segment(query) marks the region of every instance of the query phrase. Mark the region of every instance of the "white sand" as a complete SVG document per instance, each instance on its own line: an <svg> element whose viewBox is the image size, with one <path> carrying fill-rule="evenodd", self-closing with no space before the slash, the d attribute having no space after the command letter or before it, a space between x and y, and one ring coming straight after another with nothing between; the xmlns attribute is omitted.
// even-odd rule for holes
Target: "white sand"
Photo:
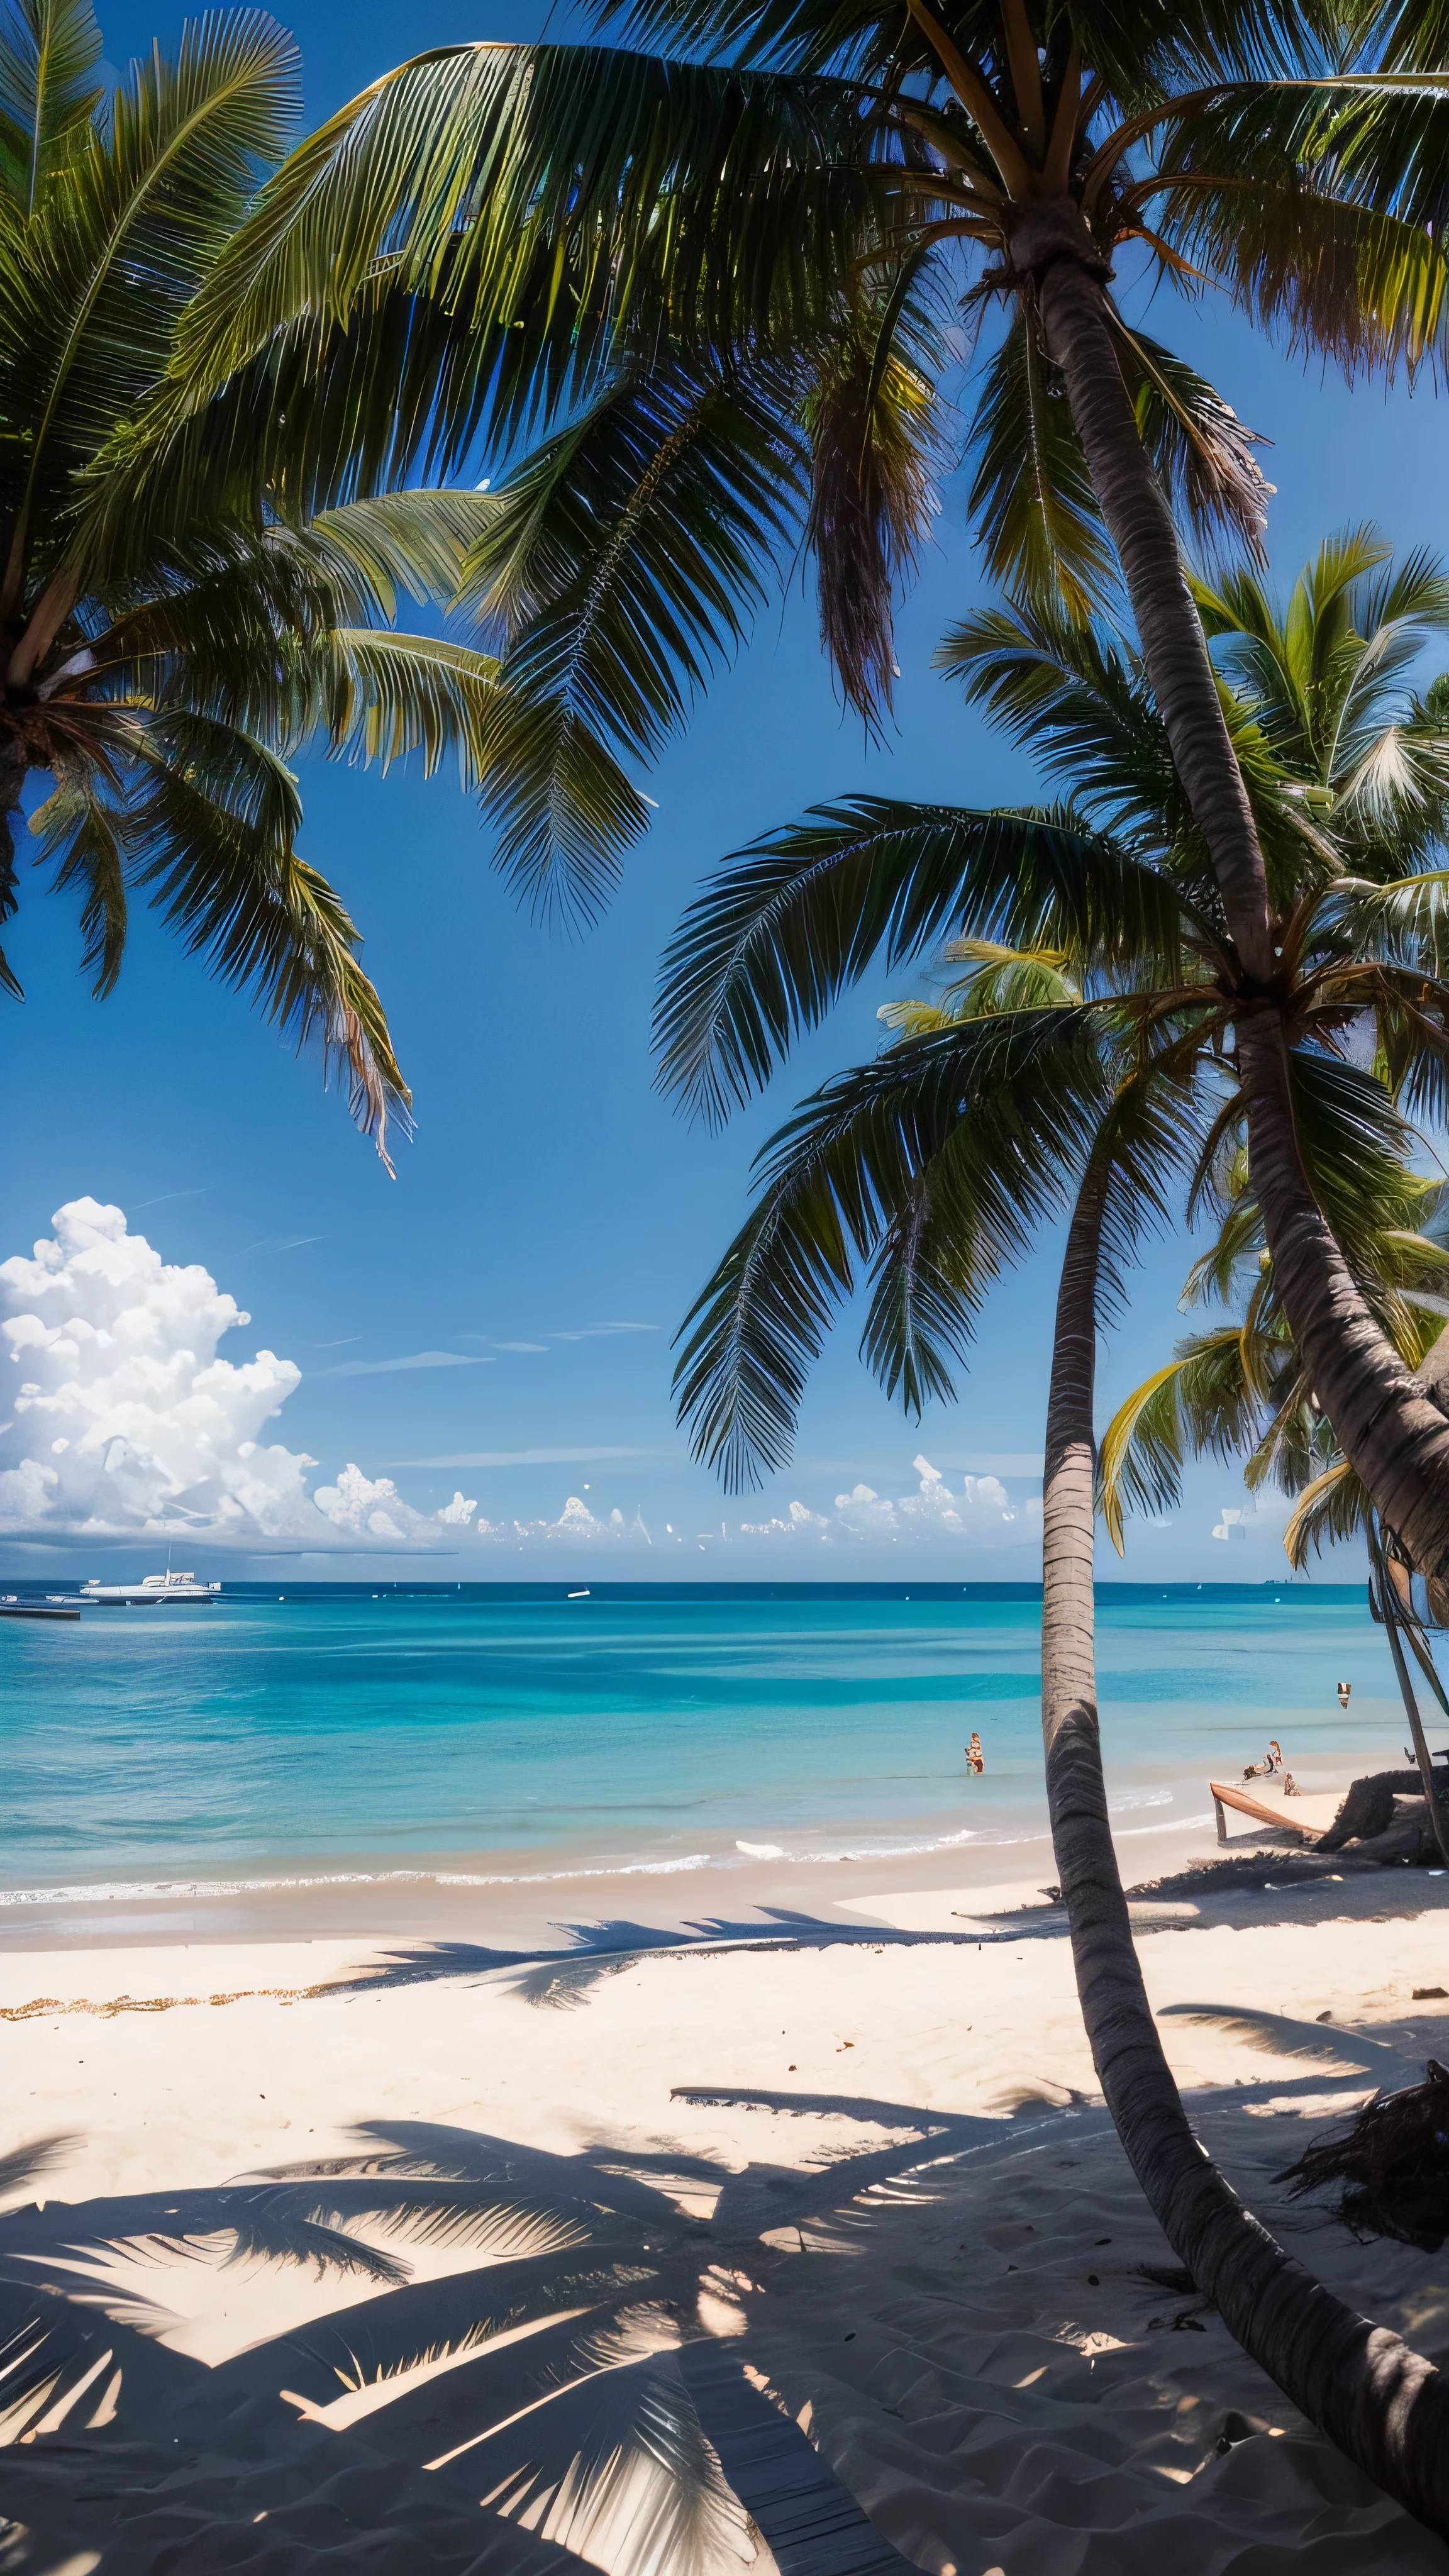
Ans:
<svg viewBox="0 0 1449 2576"><path fill-rule="evenodd" d="M701 2316L828 2459L894 2549L937 2576L1157 2576L1168 2549L1176 2576L1443 2569L1443 2552L1312 2435L1194 2298L1144 2283L1137 2265L1172 2263L1099 2109L1059 1917L1038 1905L1004 1938L971 1888L872 1895L880 1943L586 1963L573 1973L460 1970L375 1985L385 1954L341 1940L4 1953L0 1960L0 2157L42 2134L72 2137L53 2173L20 2189L0 2216L0 2283L40 2281L99 2302L112 2357L72 2402L66 2380L10 2415L0 2505L32 2530L0 2567L115 2571L330 2567L369 2571L493 2568L497 2532L461 2469L428 2465L468 2439L467 2368L436 2378L437 2358L378 2392L278 2402L304 2364L270 2339L410 2297L425 2326L429 2296L261 2259L229 2264L225 2231L181 2254L147 2238L236 2176L357 2152L360 2123L379 2141L479 2134L570 2160L570 2176L634 2170L717 2233L682 2257L706 2283ZM1288 2206L1266 2177L1300 2151L1311 2125L1413 2075L1449 2042L1449 2003L1412 2004L1413 1987L1449 1986L1449 1885L1414 1872L1273 1895L1140 1908L1143 1966L1171 2059L1214 2151L1259 2211L1333 2284L1436 2351L1449 2315L1445 2262L1388 2245L1360 2248L1316 2209ZM697 2545L648 2543L639 2500L586 2531L561 2506L534 2518L616 2576L773 2561L734 2508ZM480 2274L478 2246L361 2228L437 2293ZM144 2507L89 2502L75 2449L119 2367L109 2418L85 2436L147 2486ZM431 2386L454 2414L392 2428ZM1217 2456L1229 2409L1262 2428ZM133 2345L119 2298L156 2310ZM235 2389L244 2382L257 2422L242 2438ZM541 2543L529 2567L576 2565Z"/></svg>

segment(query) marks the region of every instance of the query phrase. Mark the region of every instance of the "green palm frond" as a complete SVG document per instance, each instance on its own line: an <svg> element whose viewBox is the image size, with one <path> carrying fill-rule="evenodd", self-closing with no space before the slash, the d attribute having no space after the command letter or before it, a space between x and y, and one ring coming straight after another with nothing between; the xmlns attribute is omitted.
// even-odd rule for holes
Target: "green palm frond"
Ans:
<svg viewBox="0 0 1449 2576"><path fill-rule="evenodd" d="M1097 1504L1119 1557L1125 1552L1123 1521L1128 1510L1159 1515L1180 1505L1182 1469L1189 1450L1233 1458L1254 1434L1261 1415L1262 1390L1240 1327L1228 1326L1180 1342L1172 1360L1152 1374L1124 1400L1104 1432L1099 1450Z"/></svg>
<svg viewBox="0 0 1449 2576"><path fill-rule="evenodd" d="M1116 570L1064 389L1042 353L1033 319L1018 312L986 364L971 429L975 468L968 503L991 579L1012 594L1043 602L1056 597L1065 615L1080 622L1113 602L1117 589Z"/></svg>
<svg viewBox="0 0 1449 2576"><path fill-rule="evenodd" d="M480 44L423 54L384 77L310 136L262 193L252 223L215 267L186 321L172 387L145 436L162 434L280 335L344 319L385 256L394 278L416 297L445 292L453 339L482 335L493 381L484 400L488 426L502 441L572 408L632 346L647 347L663 325L701 348L734 346L780 320L783 301L812 326L826 311L815 279L834 274L870 203L854 92L838 81L782 79L605 48ZM480 426L476 413L438 427L454 440Z"/></svg>
<svg viewBox="0 0 1449 2576"><path fill-rule="evenodd" d="M925 1033L926 1014L934 1009L935 1026L982 1015L1067 1004L1082 1000L1079 958L1074 960L1066 950L1040 945L1027 949L1011 947L999 941L969 937L950 940L942 951L943 966L966 965L967 974L944 981L936 1006L910 1000L881 1006L876 1016L886 1026L909 1035Z"/></svg>
<svg viewBox="0 0 1449 2576"><path fill-rule="evenodd" d="M44 183L77 149L100 101L101 33L88 0L12 0L0 36L0 184L24 215L32 215Z"/></svg>
<svg viewBox="0 0 1449 2576"><path fill-rule="evenodd" d="M1109 1020L1105 1006L1080 1006L971 1021L887 1052L815 1093L760 1153L761 1200L682 1325L674 1391L696 1456L715 1466L730 1491L751 1486L786 1460L805 1378L836 1308L855 1286L858 1265L879 1256L882 1281L903 1270L867 1318L865 1347L879 1375L911 1405L950 1388L950 1364L969 1340L975 1311L1001 1266L1022 1255L1035 1223L1057 1203L1090 1146L1104 1098L1098 1030Z"/></svg>
<svg viewBox="0 0 1449 2576"><path fill-rule="evenodd" d="M58 494L62 479L89 465L120 419L146 398L169 360L177 318L235 230L260 170L282 151L298 102L298 60L292 39L261 11L238 9L193 22L184 30L174 61L153 53L115 94L105 127L91 126L85 144L49 180L44 223L31 228L24 282L10 327L27 341L28 457L18 510L22 527L31 522L44 494Z"/></svg>
<svg viewBox="0 0 1449 2576"><path fill-rule="evenodd" d="M1021 948L1046 945L1129 963L1151 959L1166 981L1181 974L1185 926L1183 901L1170 880L1069 811L990 811L861 797L814 809L797 824L763 838L730 860L686 913L663 958L656 1018L661 1084L712 1118L763 1084L800 1030L812 1027L879 954L890 969L956 930Z"/></svg>
<svg viewBox="0 0 1449 2576"><path fill-rule="evenodd" d="M260 804L268 765L249 756L256 746L207 744L204 757L194 736L167 759L158 744L148 783L128 806L125 828L134 854L131 874L192 953L202 953L221 980L250 992L269 1020L291 1035L300 1051L310 1040L320 1043L325 1068L336 1058L347 1067L353 1116L374 1141L387 1169L386 1131L390 1116L407 1125L410 1097L399 1070L378 995L359 964L357 931L331 887L298 854Z"/></svg>
<svg viewBox="0 0 1449 2576"><path fill-rule="evenodd" d="M765 574L799 533L804 507L803 454L768 388L678 368L638 382L625 377L492 493L459 582L457 609L499 654L504 695L486 809L502 827L500 858L513 882L539 902L596 909L647 814L646 800L623 783L619 758L651 759L684 718L712 668L735 653L765 595Z"/></svg>
<svg viewBox="0 0 1449 2576"><path fill-rule="evenodd" d="M41 843L41 856L58 860L54 882L58 891L77 883L85 890L81 918L83 972L94 972L93 997L100 1000L113 989L121 968L127 930L124 842L124 821L118 818L106 793L87 776L62 778L49 798L31 815L29 828Z"/></svg>
<svg viewBox="0 0 1449 2576"><path fill-rule="evenodd" d="M309 649L309 672L331 748L383 768L420 750L425 776L432 776L450 750L456 753L463 786L472 787L485 775L493 752L498 716L498 665L493 658L448 640L359 628L329 630L314 638Z"/></svg>
<svg viewBox="0 0 1449 2576"><path fill-rule="evenodd" d="M270 542L279 547L290 539L341 601L356 602L353 615L392 619L402 591L420 603L450 608L463 590L469 558L484 536L492 514L482 494L448 487L416 487L357 500L317 513L294 532L275 529Z"/></svg>
<svg viewBox="0 0 1449 2576"><path fill-rule="evenodd" d="M1139 670L1122 645L1099 629L1072 621L1046 608L1022 603L976 612L948 631L936 653L937 666L964 683L968 703L979 707L1012 738L1028 744L1048 776L1069 782L1070 792L1115 833L1163 850L1182 844L1188 833L1187 813L1162 723L1145 692Z"/></svg>

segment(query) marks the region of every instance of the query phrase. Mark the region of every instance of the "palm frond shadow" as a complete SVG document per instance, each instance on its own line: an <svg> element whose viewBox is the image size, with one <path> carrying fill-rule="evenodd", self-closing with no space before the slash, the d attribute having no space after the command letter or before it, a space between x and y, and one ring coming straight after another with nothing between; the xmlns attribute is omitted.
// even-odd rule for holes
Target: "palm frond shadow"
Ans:
<svg viewBox="0 0 1449 2576"><path fill-rule="evenodd" d="M53 2567L57 2551L99 2550L98 2576L245 2565L259 2515L273 2549L306 2539L309 2565L331 2563L307 2517L309 2498L347 2516L347 2569L395 2563L383 2550L406 2534L408 2576L540 2576L585 2564L641 2576L727 2576L769 2547L783 2576L894 2576L904 2566L798 2428L754 2383L745 2335L717 2341L705 2319L709 2300L768 2283L772 2230L809 2219L848 2228L856 2199L910 2190L913 2166L1000 2138L1000 2124L856 2097L796 2094L778 2104L798 2116L842 2115L897 2134L806 2170L757 2162L738 2175L709 2158L608 2140L566 2156L470 2128L378 2120L358 2127L355 2153L275 2169L217 2189L21 2207L0 2216L0 2510L23 2528L4 2543L4 2576ZM305 2263L349 2286L348 2302L209 2368L158 2340L166 2318L113 2286L117 2253L153 2260ZM459 2257L439 2278L408 2278L407 2252ZM688 2208L713 2191L708 2219Z"/></svg>
<svg viewBox="0 0 1449 2576"><path fill-rule="evenodd" d="M963 1933L914 1931L817 1917L791 1908L759 1906L747 1922L719 1916L691 1919L673 1930L622 1919L556 1924L567 1945L517 1950L453 1940L412 1944L384 1954L383 1964L348 1984L358 1992L423 1980L498 1974L521 1999L541 2008L569 2009L583 2002L593 1986L650 1955L704 1955L785 1947L804 1949L852 1944L878 1950L888 1947L975 1943L982 1937L979 1925Z"/></svg>

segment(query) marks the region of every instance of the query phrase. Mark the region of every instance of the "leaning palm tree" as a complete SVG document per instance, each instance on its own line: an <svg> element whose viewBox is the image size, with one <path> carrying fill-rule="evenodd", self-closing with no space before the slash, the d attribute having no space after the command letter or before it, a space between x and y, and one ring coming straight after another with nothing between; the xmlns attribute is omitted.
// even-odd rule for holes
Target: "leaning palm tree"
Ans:
<svg viewBox="0 0 1449 2576"><path fill-rule="evenodd" d="M18 903L14 824L36 778L50 782L29 823L58 888L79 893L85 961L102 996L120 973L129 899L142 892L186 944L302 1043L314 1037L348 1075L354 1111L386 1159L386 1123L409 1105L378 994L359 962L360 938L338 894L298 852L301 807L292 761L306 747L381 762L419 750L431 769L451 746L474 774L494 675L492 662L467 645L394 631L399 591L446 604L480 530L477 496L437 488L347 498L356 425L341 417L328 427L337 505L316 510L293 494L283 423L267 481L243 503L190 485L179 460L132 488L122 543L80 532L78 504L102 457L166 379L193 313L285 146L298 104L299 60L289 37L258 10L216 14L188 26L172 59L154 52L114 91L102 85L100 32L87 0L21 0L0 29L0 655L0 922ZM212 406L216 436L243 435L251 389L235 385ZM18 981L0 954L0 982L18 997Z"/></svg>
<svg viewBox="0 0 1449 2576"><path fill-rule="evenodd" d="M1386 1626L1431 1825L1442 1858L1449 1862L1449 1840L1410 1670L1403 1651L1404 1638L1441 1708L1449 1707L1425 1634L1426 1624L1445 1625L1439 1586L1423 1604L1319 1405L1275 1293L1273 1271L1241 1144L1227 1142L1204 1194L1218 1205L1222 1220L1217 1240L1191 1268L1181 1302L1183 1308L1215 1299L1242 1309L1222 1324L1183 1336L1171 1357L1126 1397L1103 1434L1098 1461L1098 1507L1119 1555L1124 1553L1124 1516L1131 1508L1170 1509L1179 1499L1186 1455L1242 1458L1250 1492L1271 1483L1297 1500L1284 1532L1285 1553L1300 1570L1310 1550L1357 1535L1366 1539L1372 1570L1370 1604ZM1423 1383L1437 1383L1449 1357L1443 1343L1449 1254L1443 1239L1446 1184L1390 1162L1360 1173L1358 1220L1366 1258L1361 1285L1401 1356Z"/></svg>
<svg viewBox="0 0 1449 2576"><path fill-rule="evenodd" d="M863 1354L908 1406L944 1394L987 1287L1053 1204L1072 1208L1057 1316L1044 1483L1043 1715L1049 1812L1085 2020L1105 2098L1156 2216L1242 2343L1330 2435L1434 2527L1449 2530L1449 2395L1426 2363L1330 2299L1242 2210L1193 2137L1147 2006L1107 1819L1093 1673L1093 1404L1096 1340L1138 1227L1169 1204L1179 1171L1199 1191L1246 1110L1233 994L1223 988L1205 859L1142 676L1105 641L1005 615L980 620L953 648L977 692L1073 773L1075 808L990 814L867 804L824 810L731 863L686 919L667 961L661 1027L669 1078L720 1103L751 1088L874 954L918 951L951 917L965 974L935 1005L894 1010L895 1043L809 1100L764 1153L761 1200L689 1317L678 1385L697 1450L739 1483L786 1456L805 1376L861 1263L872 1270ZM1393 704L1388 678L1445 603L1434 567L1326 548L1308 583L1357 678L1338 735L1359 729L1348 781L1325 783L1273 724L1268 694L1246 651L1270 615L1261 593L1203 593L1205 613L1246 649L1225 709L1294 920L1291 1097L1314 1194L1354 1261L1357 1293L1372 1291L1374 1220L1401 1185L1409 1133L1386 1083L1338 1051L1346 1023L1373 1022L1408 1094L1437 1098L1439 1055L1413 1014L1438 988L1430 948L1413 966L1383 926L1431 916L1444 806L1443 738L1432 706Z"/></svg>
<svg viewBox="0 0 1449 2576"><path fill-rule="evenodd" d="M470 567L469 597L506 658L491 802L509 864L536 890L571 880L594 900L647 810L622 761L652 755L804 536L818 558L824 632L847 696L873 722L890 702L890 600L929 523L932 455L951 438L947 384L962 355L954 309L1007 311L974 415L977 508L994 568L1077 612L1121 573L1170 750L1206 853L1224 977L1238 1000L1254 1162L1285 1301L1328 1411L1390 1518L1426 1565L1449 1560L1449 1430L1378 1330L1308 1188L1293 1129L1281 959L1288 927L1185 582L1168 500L1255 545L1265 496L1246 432L1192 368L1134 328L1110 292L1115 258L1154 264L1190 292L1211 280L1267 325L1350 365L1419 365L1438 349L1446 279L1441 220L1449 107L1438 17L1411 6L1333 18L1289 0L1266 20L1205 1L1052 11L1023 0L837 8L803 0L608 0L597 14L654 47L471 44L416 58L351 102L284 165L195 307L166 386L109 457L93 506L112 529L160 453L230 490L349 407L367 426L370 471L423 442L460 459L485 442L510 469ZM241 376L254 388L248 453L214 416L217 391Z"/></svg>

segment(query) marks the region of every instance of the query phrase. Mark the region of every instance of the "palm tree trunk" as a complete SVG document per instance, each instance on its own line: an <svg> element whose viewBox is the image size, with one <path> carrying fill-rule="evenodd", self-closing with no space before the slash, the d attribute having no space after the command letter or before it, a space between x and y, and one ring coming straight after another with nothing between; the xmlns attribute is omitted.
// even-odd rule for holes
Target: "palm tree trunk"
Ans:
<svg viewBox="0 0 1449 2576"><path fill-rule="evenodd" d="M1236 2339L1299 2408L1373 2480L1432 2530L1449 2538L1449 2386L1432 2364L1336 2298L1285 2252L1242 2204L1194 2135L1160 2044L1135 1951L1107 1811L1095 1694L1093 1590L1093 1401L1100 1236L1109 1165L1099 1155L1087 1174L1070 1229L1057 1310L1045 1457L1042 1708L1051 1830L1084 2021L1107 2107L1149 2204L1175 2250Z"/></svg>
<svg viewBox="0 0 1449 2576"><path fill-rule="evenodd" d="M1297 1144L1281 1018L1273 989L1278 970L1262 856L1197 614L1186 584L1171 512L1142 444L1120 370L1108 315L1103 266L1075 209L1064 204L1027 209L1011 244L1014 266L1033 277L1048 348L1062 375L1103 515L1120 559L1150 679L1191 810L1206 839L1248 996L1261 992L1264 1006L1239 1021L1239 1051L1248 1103L1251 1165L1283 1305L1335 1433L1382 1515L1422 1571L1449 1575L1449 1423L1412 1379L1360 1294L1313 1196Z"/></svg>
<svg viewBox="0 0 1449 2576"><path fill-rule="evenodd" d="M1252 1178L1263 1211L1275 1282L1318 1401L1386 1526L1400 1537L1414 1563L1427 1574L1449 1572L1449 1419L1416 1381L1365 1305L1312 1191L1298 1145L1283 1028L1276 1013L1246 1015L1237 1025L1239 1068L1247 1101Z"/></svg>

